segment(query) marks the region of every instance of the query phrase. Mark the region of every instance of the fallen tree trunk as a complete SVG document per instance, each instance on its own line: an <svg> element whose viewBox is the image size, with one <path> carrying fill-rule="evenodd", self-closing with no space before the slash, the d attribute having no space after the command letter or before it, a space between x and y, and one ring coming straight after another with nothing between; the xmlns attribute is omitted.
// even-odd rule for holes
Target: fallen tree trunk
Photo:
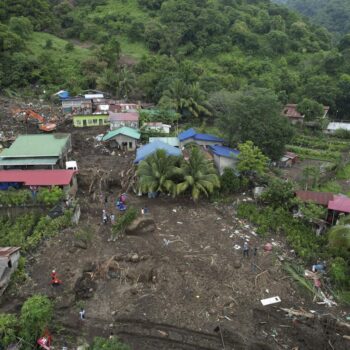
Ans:
<svg viewBox="0 0 350 350"><path fill-rule="evenodd" d="M299 317L304 317L310 319L320 319L321 321L327 317L323 316L319 316L316 314L304 311L291 309L286 308L282 308L280 309L291 315ZM340 330L345 331L343 332L350 331L350 324L342 321L340 321L334 318L335 322L335 326Z"/></svg>

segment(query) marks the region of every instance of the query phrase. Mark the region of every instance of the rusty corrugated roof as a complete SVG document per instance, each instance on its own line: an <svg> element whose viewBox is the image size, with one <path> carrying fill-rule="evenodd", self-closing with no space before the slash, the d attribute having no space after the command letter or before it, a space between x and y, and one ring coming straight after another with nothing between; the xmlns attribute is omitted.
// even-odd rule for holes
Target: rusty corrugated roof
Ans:
<svg viewBox="0 0 350 350"><path fill-rule="evenodd" d="M321 205L326 206L328 206L329 201L333 200L334 196L332 193L327 192L323 192L303 191L296 191L296 195L301 201L306 202L310 202Z"/></svg>
<svg viewBox="0 0 350 350"><path fill-rule="evenodd" d="M19 250L20 250L20 247L0 247L0 258L4 257L8 257Z"/></svg>

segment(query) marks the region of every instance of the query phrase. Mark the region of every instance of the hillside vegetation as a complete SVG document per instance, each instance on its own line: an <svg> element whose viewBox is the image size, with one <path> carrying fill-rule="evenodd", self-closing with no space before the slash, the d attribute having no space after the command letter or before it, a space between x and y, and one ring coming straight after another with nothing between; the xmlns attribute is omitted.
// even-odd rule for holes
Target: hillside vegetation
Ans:
<svg viewBox="0 0 350 350"><path fill-rule="evenodd" d="M233 92L251 86L270 89L277 95L280 103L301 102L305 97L331 107L331 113L338 118L346 118L349 109L350 79L350 40L344 39L338 47L332 47L330 34L324 29L305 22L300 16L284 7L265 0L86 0L69 1L49 0L31 0L31 7L25 0L18 0L15 7L10 0L4 0L1 5L0 48L1 53L0 70L0 86L7 91L37 86L40 93L44 90L49 94L64 87L74 93L90 88L100 88L122 98L142 99L176 109L185 117L193 117L191 110L197 110L196 115L202 118L209 116L207 102L212 94L224 89ZM48 32L63 39L61 40L35 32Z"/></svg>
<svg viewBox="0 0 350 350"><path fill-rule="evenodd" d="M324 26L331 32L337 35L337 37L350 33L350 2L346 0L279 0L288 6L306 16L311 18L314 23Z"/></svg>

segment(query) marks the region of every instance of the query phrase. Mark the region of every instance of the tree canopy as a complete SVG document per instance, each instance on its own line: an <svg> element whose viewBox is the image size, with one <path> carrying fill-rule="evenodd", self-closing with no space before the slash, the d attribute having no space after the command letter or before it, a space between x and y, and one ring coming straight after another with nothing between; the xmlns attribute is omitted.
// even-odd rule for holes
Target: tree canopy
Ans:
<svg viewBox="0 0 350 350"><path fill-rule="evenodd" d="M211 106L217 115L217 122L220 129L224 133L231 144L245 142L250 140L257 146L272 160L277 160L283 155L285 146L291 139L293 135L293 130L287 120L281 116L281 111L282 107L278 100L277 96L270 90L262 88L251 87L234 93L225 92L225 91L213 94L210 99Z"/></svg>

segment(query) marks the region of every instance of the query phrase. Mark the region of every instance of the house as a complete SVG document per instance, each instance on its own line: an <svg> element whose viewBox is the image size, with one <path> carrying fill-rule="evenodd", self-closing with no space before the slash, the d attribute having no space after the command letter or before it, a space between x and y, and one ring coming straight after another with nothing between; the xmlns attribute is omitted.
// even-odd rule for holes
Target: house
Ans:
<svg viewBox="0 0 350 350"><path fill-rule="evenodd" d="M117 147L118 149L129 150L135 150L137 145L137 143L141 136L141 134L135 129L127 127L122 127L108 132L107 134L103 136L102 141L107 142L112 146L110 147Z"/></svg>
<svg viewBox="0 0 350 350"><path fill-rule="evenodd" d="M149 137L149 143L151 143L155 141L160 141L165 143L171 146L175 147L179 147L180 145L179 139L176 137Z"/></svg>
<svg viewBox="0 0 350 350"><path fill-rule="evenodd" d="M74 114L87 115L92 114L92 102L91 100L87 100L83 97L75 97L71 98L67 98L63 100L62 101L62 108L63 112L68 113Z"/></svg>
<svg viewBox="0 0 350 350"><path fill-rule="evenodd" d="M10 281L11 276L16 270L18 266L20 255L20 247L0 247L0 296L3 294Z"/></svg>
<svg viewBox="0 0 350 350"><path fill-rule="evenodd" d="M134 163L138 163L154 153L159 149L163 149L166 153L167 155L174 156L181 156L182 154L179 148L174 147L167 144L161 141L158 141L158 140L153 142L139 148L136 153L136 158L134 162Z"/></svg>
<svg viewBox="0 0 350 350"><path fill-rule="evenodd" d="M326 192L321 192L305 191L299 190L301 191L296 191L296 197L303 202L308 203L312 203L326 207L328 206L329 201L333 200L334 196L332 193Z"/></svg>
<svg viewBox="0 0 350 350"><path fill-rule="evenodd" d="M73 118L73 123L74 127L81 127L100 126L109 125L109 115L107 114L100 114L96 115L74 115Z"/></svg>
<svg viewBox="0 0 350 350"><path fill-rule="evenodd" d="M283 157L279 160L278 165L279 167L288 168L286 167L291 167L298 161L298 157L295 153L291 152L286 152Z"/></svg>
<svg viewBox="0 0 350 350"><path fill-rule="evenodd" d="M237 161L238 161L238 156L240 152L237 150L227 147L215 145L216 146L209 146L209 150L213 155L213 159L216 166L221 176L221 174L223 174L225 168L228 168L235 169Z"/></svg>
<svg viewBox="0 0 350 350"><path fill-rule="evenodd" d="M109 110L116 113L127 112L136 111L140 109L141 108L140 104L132 103L126 103L114 102L110 104L110 106Z"/></svg>
<svg viewBox="0 0 350 350"><path fill-rule="evenodd" d="M45 134L19 135L9 148L3 150L0 154L0 169L31 169L64 168L64 164L68 159L68 155L71 150L71 134L64 134L56 133L54 134Z"/></svg>
<svg viewBox="0 0 350 350"><path fill-rule="evenodd" d="M302 115L297 109L297 104L287 104L284 108L282 112L282 115L288 118L292 124L303 124L304 122L305 115ZM322 117L323 118L325 118L327 115L330 108L328 106L324 106L324 113Z"/></svg>
<svg viewBox="0 0 350 350"><path fill-rule="evenodd" d="M110 129L113 130L125 126L136 129L140 128L139 127L139 113L137 112L131 112L117 113L109 111L109 115Z"/></svg>
<svg viewBox="0 0 350 350"><path fill-rule="evenodd" d="M164 124L161 122L147 122L143 124L143 128L157 132L162 133L168 134L170 133L171 125L165 124Z"/></svg>
<svg viewBox="0 0 350 350"><path fill-rule="evenodd" d="M0 170L0 188L5 189L11 187L19 188L20 187L47 187L56 186L61 187L67 196L75 196L77 189L77 182L76 175L77 171L73 170L59 169L49 170L51 169L39 170Z"/></svg>
<svg viewBox="0 0 350 350"><path fill-rule="evenodd" d="M224 142L224 140L213 135L207 134L198 134L194 128L190 128L190 129L184 131L179 134L178 137L180 142L180 146L183 147L187 144L190 143L194 142L198 145L206 147L217 145L222 145Z"/></svg>
<svg viewBox="0 0 350 350"><path fill-rule="evenodd" d="M350 133L350 123L340 122L332 122L330 123L329 123L326 129L326 131L327 133L332 134L334 133L338 130L342 130L349 131Z"/></svg>
<svg viewBox="0 0 350 350"><path fill-rule="evenodd" d="M339 195L335 195L333 199L329 201L328 206L328 210L329 214L328 217L328 221L332 224L336 223L337 220L340 214L349 214L350 212L350 200L347 196Z"/></svg>
<svg viewBox="0 0 350 350"><path fill-rule="evenodd" d="M301 113L297 111L297 104L287 104L284 108L282 112L282 115L288 118L292 124L298 124L298 123L302 124L304 121L305 116L301 114Z"/></svg>

